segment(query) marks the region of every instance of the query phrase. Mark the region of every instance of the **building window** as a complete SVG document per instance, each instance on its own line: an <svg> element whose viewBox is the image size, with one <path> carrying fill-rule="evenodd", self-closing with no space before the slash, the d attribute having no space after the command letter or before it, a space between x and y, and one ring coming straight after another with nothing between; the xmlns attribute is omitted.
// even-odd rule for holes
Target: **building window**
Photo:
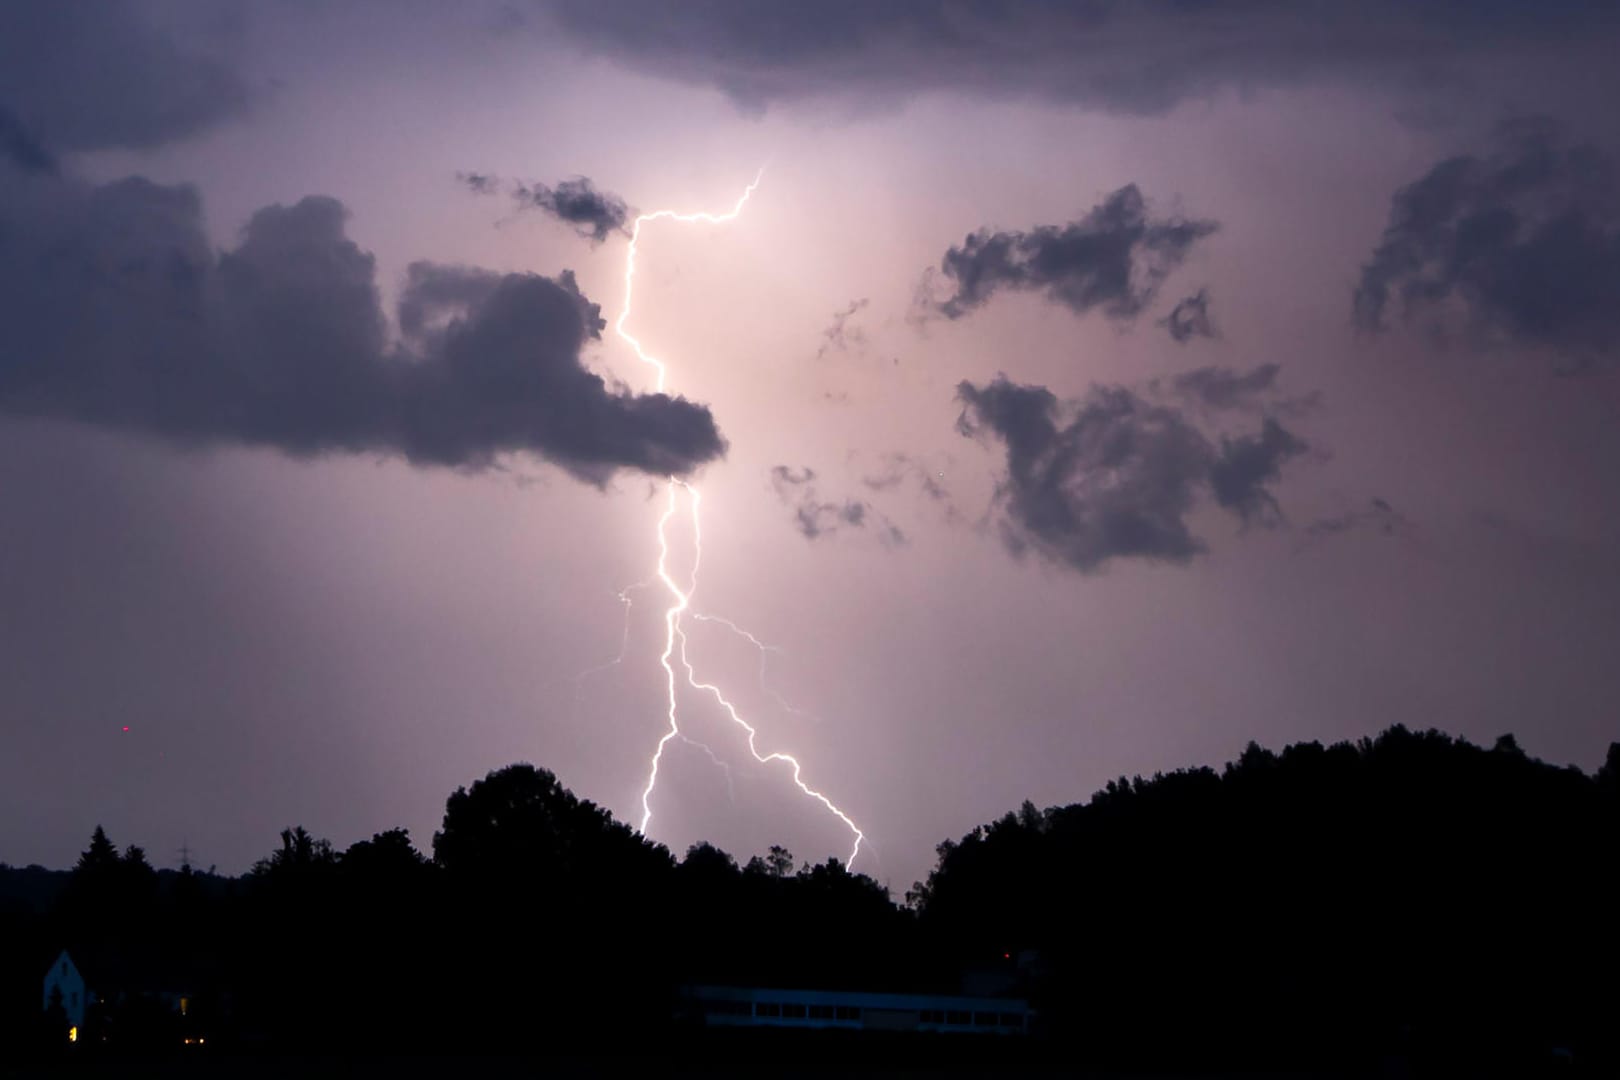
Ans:
<svg viewBox="0 0 1620 1080"><path fill-rule="evenodd" d="M971 1021L971 1013L964 1011L958 1011L954 1010L948 1012L946 1016L946 1022L953 1025L967 1026Z"/></svg>
<svg viewBox="0 0 1620 1080"><path fill-rule="evenodd" d="M806 1015L806 1007L802 1004L784 1004L782 1007L782 1014L784 1018L791 1019L804 1019Z"/></svg>
<svg viewBox="0 0 1620 1080"><path fill-rule="evenodd" d="M861 1017L861 1011L859 1007L841 1006L837 1006L835 1012L836 1019L843 1021L858 1021Z"/></svg>
<svg viewBox="0 0 1620 1080"><path fill-rule="evenodd" d="M993 1012L976 1012L974 1015L974 1025L978 1027L993 1027L998 1025L998 1014Z"/></svg>
<svg viewBox="0 0 1620 1080"><path fill-rule="evenodd" d="M765 1002L761 1002L755 1004L755 1015L759 1017L779 1017L781 1014L781 1007L779 1003Z"/></svg>
<svg viewBox="0 0 1620 1080"><path fill-rule="evenodd" d="M1024 1027L1024 1019L1023 1014L1017 1013L1002 1013L1000 1016L1000 1025L1005 1027L1020 1028Z"/></svg>

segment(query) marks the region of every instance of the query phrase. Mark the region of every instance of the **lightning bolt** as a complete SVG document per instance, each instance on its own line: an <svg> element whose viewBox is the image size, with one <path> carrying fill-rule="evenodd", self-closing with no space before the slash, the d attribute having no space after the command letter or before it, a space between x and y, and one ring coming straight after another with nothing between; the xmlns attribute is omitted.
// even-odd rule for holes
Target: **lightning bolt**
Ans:
<svg viewBox="0 0 1620 1080"><path fill-rule="evenodd" d="M615 594L624 609L624 619L619 650L613 659L581 671L573 677L575 689L575 702L579 701L582 683L590 677L613 669L621 665L625 658L628 648L631 628L630 621L633 604L630 593L650 585L653 581L649 580L626 587Z"/></svg>
<svg viewBox="0 0 1620 1080"><path fill-rule="evenodd" d="M786 714L814 720L815 716L808 711L795 707L779 692L769 685L767 678L767 667L769 654L783 652L781 647L763 641L747 629L724 617L707 613L693 612L693 620L717 624L749 642L759 652L759 685L761 692L773 699Z"/></svg>
<svg viewBox="0 0 1620 1080"><path fill-rule="evenodd" d="M690 610L701 559L701 492L690 483L673 476L667 480L667 505L657 521L658 557L655 576L672 598L664 616L665 642L659 660L666 677L668 726L650 757L647 780L641 799L643 814L639 829L645 836L653 816L651 803L665 749L673 739L687 740L679 725L677 657L688 688L713 696L734 723L746 732L749 752L759 764L783 763L789 767L793 783L807 797L815 801L840 820L853 834L853 845L847 863L853 865L865 836L855 822L823 793L809 786L803 779L801 764L795 756L781 752L761 753L757 744L758 732L714 683L700 681L688 656L682 617ZM638 216L633 223L626 259L624 305L613 325L615 333L630 346L640 360L656 370L656 391L665 391L667 364L653 355L625 327L631 313L638 247L644 225L660 221L718 225L736 220L762 180L763 169L727 213L681 213L665 209ZM681 492L688 496L694 536L694 555L689 584L683 588L670 572L668 526L678 512Z"/></svg>

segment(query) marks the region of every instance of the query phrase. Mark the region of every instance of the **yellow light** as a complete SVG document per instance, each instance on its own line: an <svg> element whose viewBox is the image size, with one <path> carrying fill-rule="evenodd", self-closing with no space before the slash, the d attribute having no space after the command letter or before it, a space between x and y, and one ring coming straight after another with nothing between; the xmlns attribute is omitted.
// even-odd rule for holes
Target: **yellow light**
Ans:
<svg viewBox="0 0 1620 1080"><path fill-rule="evenodd" d="M68 1038L70 1042L76 1042L78 1037L78 1030L77 1026L71 1026L68 1033Z"/></svg>

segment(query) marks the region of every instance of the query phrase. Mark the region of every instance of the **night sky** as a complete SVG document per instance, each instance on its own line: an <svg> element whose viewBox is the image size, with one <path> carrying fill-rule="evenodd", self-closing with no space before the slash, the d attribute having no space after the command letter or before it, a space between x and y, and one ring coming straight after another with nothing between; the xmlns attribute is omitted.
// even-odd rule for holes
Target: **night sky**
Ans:
<svg viewBox="0 0 1620 1080"><path fill-rule="evenodd" d="M654 575L670 475L702 490L701 582L682 621L694 667L867 834L856 865L900 893L932 865L934 845L1019 805L1079 802L1111 778L1233 759L1245 744L1358 738L1398 722L1487 742L1511 730L1528 753L1593 771L1620 730L1620 26L1620 7L1593 3L833 2L95 3L19 0L0 8L0 860L68 866L97 824L170 866L184 843L199 864L240 873L297 822L341 846L399 824L428 846L450 791L512 761L533 761L633 826L665 717L665 588ZM679 853L704 838L744 857L779 842L807 860L848 855L850 831L747 743L710 696L681 691L681 740L665 747L649 833ZM637 214L730 210L757 175L758 186L733 222L643 226L628 330L668 366L666 393L615 330ZM668 567L685 590L695 550L682 488Z"/></svg>

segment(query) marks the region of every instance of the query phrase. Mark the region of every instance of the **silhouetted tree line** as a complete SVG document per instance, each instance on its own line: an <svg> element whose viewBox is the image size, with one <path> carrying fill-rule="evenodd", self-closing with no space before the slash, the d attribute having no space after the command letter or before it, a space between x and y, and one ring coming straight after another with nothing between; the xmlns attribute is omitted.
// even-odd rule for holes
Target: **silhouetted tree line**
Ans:
<svg viewBox="0 0 1620 1080"><path fill-rule="evenodd" d="M1595 777L1531 759L1506 735L1489 751L1436 732L1415 733L1397 725L1374 738L1327 747L1305 742L1275 754L1252 744L1221 772L1203 768L1110 783L1086 804L1039 811L1031 804L938 849L937 868L909 895L931 943L958 950L959 959L1006 947L1038 947L1043 958L1034 998L1067 1038L1121 1059L1147 1052L1158 1058L1374 1061L1388 1056L1510 1070L1557 1054L1613 1062L1620 1006L1620 743Z"/></svg>
<svg viewBox="0 0 1620 1080"><path fill-rule="evenodd" d="M184 1025L218 1050L615 1051L631 1040L675 1033L677 989L686 982L958 992L964 973L1000 972L1039 1007L1044 1052L1082 1060L1153 1065L1369 1063L1391 1055L1498 1065L1546 1060L1559 1047L1583 1061L1613 1061L1620 965L1620 743L1595 777L1531 760L1506 736L1491 749L1398 727L1354 744L1290 746L1278 755L1251 744L1233 764L1113 782L1083 805L1021 810L939 846L937 867L898 906L880 885L833 860L799 868L781 847L744 865L710 844L694 845L680 861L534 766L514 764L452 794L429 858L398 828L340 850L297 827L282 832L279 846L242 877L154 870L138 847L119 851L100 828L71 873L0 869L0 1012L0 1046L61 1048L61 1018L40 1011L43 972L60 947L153 962L194 995ZM177 1041L175 1026L136 997L93 1018L74 1052Z"/></svg>

